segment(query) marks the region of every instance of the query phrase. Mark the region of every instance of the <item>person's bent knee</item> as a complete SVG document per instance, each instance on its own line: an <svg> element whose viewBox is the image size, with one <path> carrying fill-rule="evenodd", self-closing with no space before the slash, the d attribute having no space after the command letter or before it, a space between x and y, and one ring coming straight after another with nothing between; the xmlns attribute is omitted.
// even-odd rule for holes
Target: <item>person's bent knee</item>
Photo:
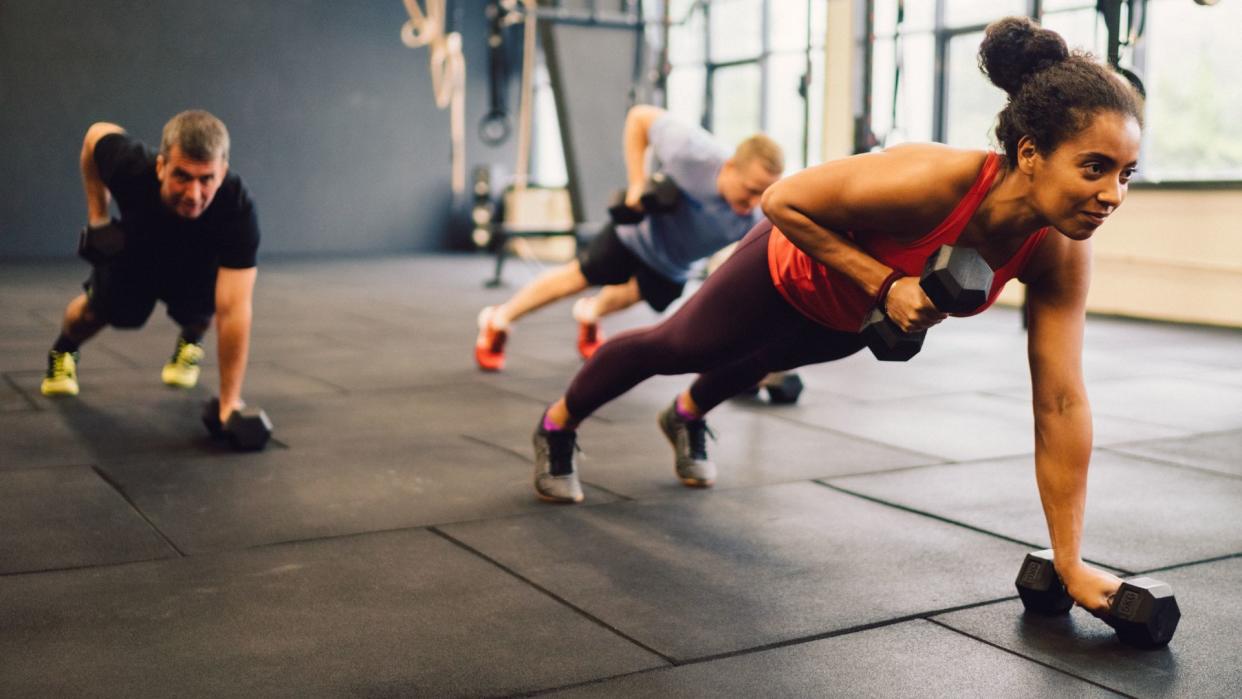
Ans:
<svg viewBox="0 0 1242 699"><path fill-rule="evenodd" d="M75 302L71 303L66 313L65 327L71 336L89 335L105 326L107 322L102 314L92 307L88 300L79 305Z"/></svg>
<svg viewBox="0 0 1242 699"><path fill-rule="evenodd" d="M106 321L101 313L94 309L88 302L82 306L80 310L72 320L72 324L95 327L105 325Z"/></svg>

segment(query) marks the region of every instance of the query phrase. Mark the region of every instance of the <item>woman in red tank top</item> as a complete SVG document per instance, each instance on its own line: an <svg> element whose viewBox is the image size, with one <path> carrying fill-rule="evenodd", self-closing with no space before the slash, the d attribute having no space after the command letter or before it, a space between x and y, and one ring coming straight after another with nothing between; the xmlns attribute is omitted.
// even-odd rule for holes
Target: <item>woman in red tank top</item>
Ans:
<svg viewBox="0 0 1242 699"><path fill-rule="evenodd" d="M660 415L660 424L674 448L676 474L687 486L711 486L717 470L706 454L704 414L718 403L757 383L766 373L847 356L863 347L858 330L864 314L877 307L905 332L928 329L945 318L919 287L918 273L930 251L944 242L977 250L996 275L986 303L990 304L1007 278L1027 283L1030 364L1034 400L1036 473L1059 573L1073 598L1090 611L1103 612L1121 580L1082 562L1079 552L1093 427L1080 365L1092 233L1122 202L1139 153L1142 99L1128 82L1088 56L1070 53L1060 35L1018 17L990 24L980 50L980 64L990 80L1010 95L996 128L1001 154L928 144L906 145L826 163L789 177L768 189L762 206L769 219L750 232L733 255L680 310L657 326L621 334L603 345L576 376L567 393L546 411L534 435L536 492L542 499L574 503L583 499L575 461L575 426L599 407L652 375L700 372L697 380Z"/></svg>

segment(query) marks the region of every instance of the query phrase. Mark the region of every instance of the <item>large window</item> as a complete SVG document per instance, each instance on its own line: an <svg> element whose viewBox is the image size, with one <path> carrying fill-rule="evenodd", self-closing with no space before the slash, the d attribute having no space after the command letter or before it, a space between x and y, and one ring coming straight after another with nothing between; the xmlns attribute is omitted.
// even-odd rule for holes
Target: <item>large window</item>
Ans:
<svg viewBox="0 0 1242 699"><path fill-rule="evenodd" d="M823 59L827 4L825 0L669 0L669 62L671 66L666 97L669 110L694 123L702 123L730 147L755 132L764 131L783 147L788 173L819 161L822 141Z"/></svg>
<svg viewBox="0 0 1242 699"><path fill-rule="evenodd" d="M1144 179L1159 181L1182 180L1242 180L1242 85L1238 81L1236 72L1242 59L1238 35L1242 27L1242 1L1228 0L1211 7L1200 7L1188 0L1150 0L1146 34L1141 46L1143 74L1148 93L1143 155L1140 169Z"/></svg>
<svg viewBox="0 0 1242 699"><path fill-rule="evenodd" d="M991 85L977 67L976 56L986 23L1007 15L1039 16L1043 25L1060 33L1070 46L1103 57L1107 52L1107 33L1093 0L905 0L875 0L871 87L871 125L875 144L882 146L910 140L933 140L963 147L995 147L995 116L1005 103L1005 93ZM1189 0L1149 0L1141 40L1122 51L1122 65L1133 66L1143 77L1147 92L1145 140L1139 178L1151 181L1242 179L1242 130L1237 127L1237 115L1242 112L1242 89L1233 81L1231 72L1242 57L1234 36L1242 25L1242 2L1234 0L1203 8Z"/></svg>
<svg viewBox="0 0 1242 699"><path fill-rule="evenodd" d="M962 147L994 147L995 116L1005 104L1005 93L991 84L978 68L977 54L986 24L1000 17L1012 15L1033 16L1034 4L1031 0L929 0L900 3L895 0L876 0L874 4L874 41L872 56L872 131L876 145L883 146L908 141L934 140ZM1094 0L1042 0L1043 23L1061 33L1072 47L1102 54L1103 34L1098 30Z"/></svg>

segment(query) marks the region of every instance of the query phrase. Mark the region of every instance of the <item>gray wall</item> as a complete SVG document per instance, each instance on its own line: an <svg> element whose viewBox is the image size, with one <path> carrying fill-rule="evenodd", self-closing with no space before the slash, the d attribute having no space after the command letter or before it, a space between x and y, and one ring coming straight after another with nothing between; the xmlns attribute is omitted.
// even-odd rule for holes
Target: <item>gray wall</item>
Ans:
<svg viewBox="0 0 1242 699"><path fill-rule="evenodd" d="M83 131L94 121L114 121L153 146L167 117L185 108L205 108L223 118L233 138L232 168L242 175L259 205L265 253L362 254L444 248L448 244L449 182L448 112L435 109L425 49L408 49L399 40L399 28L407 17L401 0L214 0L202 3L149 0L0 0L0 128L5 146L0 165L0 258L69 256L86 214L77 163ZM487 109L487 57L483 0L449 0L458 7L468 64L467 165L494 160L513 168L513 140L498 149L484 147L475 136L478 120Z"/></svg>

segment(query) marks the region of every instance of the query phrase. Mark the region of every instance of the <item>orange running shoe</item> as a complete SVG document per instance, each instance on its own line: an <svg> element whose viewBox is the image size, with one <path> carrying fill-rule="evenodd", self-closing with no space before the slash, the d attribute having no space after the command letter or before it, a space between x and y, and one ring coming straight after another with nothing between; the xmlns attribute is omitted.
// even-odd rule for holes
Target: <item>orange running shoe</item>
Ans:
<svg viewBox="0 0 1242 699"><path fill-rule="evenodd" d="M598 323L579 323L579 331L577 344L578 350L583 360L590 359L606 339Z"/></svg>
<svg viewBox="0 0 1242 699"><path fill-rule="evenodd" d="M475 357L480 370L488 372L497 372L503 369L505 359L504 352L504 346L507 339L507 330L498 329L493 326L491 320L495 307L489 306L481 311L478 317L479 334L476 340Z"/></svg>

